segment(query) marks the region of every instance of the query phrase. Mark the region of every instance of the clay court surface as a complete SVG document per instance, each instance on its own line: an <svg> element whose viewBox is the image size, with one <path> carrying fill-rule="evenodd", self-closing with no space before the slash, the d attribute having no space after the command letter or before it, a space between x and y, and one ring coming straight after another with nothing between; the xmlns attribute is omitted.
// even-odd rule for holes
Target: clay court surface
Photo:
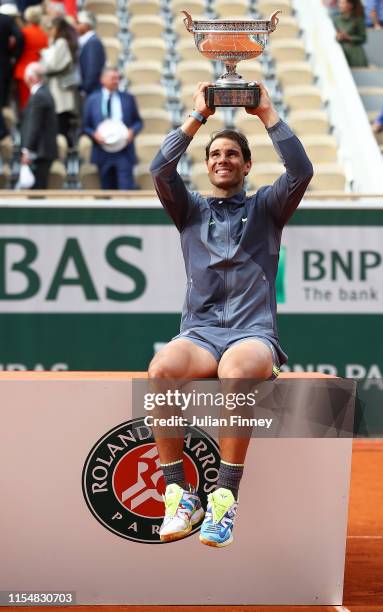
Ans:
<svg viewBox="0 0 383 612"><path fill-rule="evenodd" d="M347 545L344 593L344 606L301 606L297 607L283 606L163 606L74 606L69 609L78 612L104 611L125 612L197 612L205 609L212 612L306 612L310 610L326 612L383 612L383 488L382 484L383 466L383 441L354 440L352 467L349 522ZM44 611L63 609L45 606L32 609Z"/></svg>

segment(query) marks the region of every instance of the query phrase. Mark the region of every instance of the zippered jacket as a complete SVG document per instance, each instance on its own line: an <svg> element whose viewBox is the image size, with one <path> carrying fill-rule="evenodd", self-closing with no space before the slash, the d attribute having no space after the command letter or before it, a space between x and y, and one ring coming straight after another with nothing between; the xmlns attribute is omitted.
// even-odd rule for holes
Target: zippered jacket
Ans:
<svg viewBox="0 0 383 612"><path fill-rule="evenodd" d="M187 278L187 291L181 319L181 332L200 326L220 327L242 330L269 338L276 347L281 365L287 358L279 345L276 321L276 296L275 281L277 272L282 229L298 206L313 175L313 169L301 143L281 119L275 126L267 130L275 148L285 165L286 172L271 185L260 188L254 195L248 196L244 190L228 198L204 197L197 192L189 192L177 170L177 165L192 139L179 128L168 134L151 165L152 176L159 199L179 230Z"/></svg>

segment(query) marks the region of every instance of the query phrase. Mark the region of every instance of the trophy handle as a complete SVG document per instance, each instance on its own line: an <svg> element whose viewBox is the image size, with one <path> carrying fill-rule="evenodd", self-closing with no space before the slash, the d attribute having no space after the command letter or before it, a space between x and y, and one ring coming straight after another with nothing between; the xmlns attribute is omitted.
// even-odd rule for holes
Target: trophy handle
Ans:
<svg viewBox="0 0 383 612"><path fill-rule="evenodd" d="M183 21L187 30L192 33L194 32L194 28L193 27L194 25L193 20L190 14L185 11L181 11L185 16L185 19L184 17Z"/></svg>
<svg viewBox="0 0 383 612"><path fill-rule="evenodd" d="M270 32L274 32L276 28L279 21L278 15L282 13L282 11L278 10L273 13L270 18Z"/></svg>

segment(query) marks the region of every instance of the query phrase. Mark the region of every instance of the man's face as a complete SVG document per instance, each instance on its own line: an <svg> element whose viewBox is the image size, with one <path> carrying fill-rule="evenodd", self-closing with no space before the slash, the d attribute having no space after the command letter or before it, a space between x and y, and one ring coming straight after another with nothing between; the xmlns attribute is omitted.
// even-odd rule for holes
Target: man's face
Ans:
<svg viewBox="0 0 383 612"><path fill-rule="evenodd" d="M76 30L79 36L81 36L87 32L90 28L87 24L76 22Z"/></svg>
<svg viewBox="0 0 383 612"><path fill-rule="evenodd" d="M245 162L243 156L241 149L238 143L232 140L225 138L217 138L211 145L209 153L209 157L206 161L209 176L210 180L213 185L222 189L231 189L237 186L242 187L244 178L250 170L251 166L251 161Z"/></svg>
<svg viewBox="0 0 383 612"><path fill-rule="evenodd" d="M104 87L110 91L115 91L118 89L119 81L119 75L118 71L112 70L108 70L103 74L101 79L101 83Z"/></svg>

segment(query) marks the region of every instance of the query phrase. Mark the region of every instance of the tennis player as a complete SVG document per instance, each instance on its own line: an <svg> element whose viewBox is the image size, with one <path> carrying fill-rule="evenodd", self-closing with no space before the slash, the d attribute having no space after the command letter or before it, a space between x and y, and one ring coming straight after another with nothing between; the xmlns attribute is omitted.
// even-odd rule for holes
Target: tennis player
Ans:
<svg viewBox="0 0 383 612"><path fill-rule="evenodd" d="M154 184L160 200L180 233L187 278L187 292L182 314L180 333L155 356L149 366L149 377L160 379L185 379L218 377L222 379L268 379L276 376L287 357L280 345L276 325L276 293L275 286L282 230L302 199L313 174L313 169L301 143L275 110L265 87L261 84L260 105L255 109L246 108L248 113L259 117L287 170L271 185L262 187L253 195L246 195L244 181L252 166L251 153L246 137L238 131L226 130L213 134L206 146L206 169L212 186L210 198L189 191L177 171L177 165L193 137L214 112L205 103L204 90L210 83L199 83L194 96L194 109L180 127L167 135L151 166ZM220 442L221 461L216 489L208 497L206 515L196 491L185 481L183 461L183 438L155 436L161 464L166 483L164 520L160 530L161 541L181 539L204 517L200 532L201 543L216 547L226 546L233 541L233 526L238 507L238 493L250 437L221 437Z"/></svg>

